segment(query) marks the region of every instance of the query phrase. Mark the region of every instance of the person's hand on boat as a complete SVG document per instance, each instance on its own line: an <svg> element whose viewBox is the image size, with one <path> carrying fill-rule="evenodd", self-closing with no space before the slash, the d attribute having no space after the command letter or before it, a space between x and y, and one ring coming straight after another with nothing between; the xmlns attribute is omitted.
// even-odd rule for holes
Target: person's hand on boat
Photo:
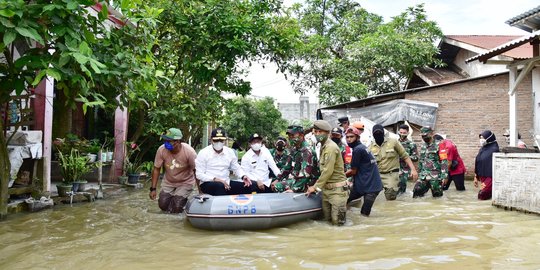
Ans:
<svg viewBox="0 0 540 270"><path fill-rule="evenodd" d="M307 196L308 196L313 193L316 193L317 191L315 187L316 186L309 186L306 191L305 194Z"/></svg>
<svg viewBox="0 0 540 270"><path fill-rule="evenodd" d="M247 176L243 176L242 179L244 183L244 187L250 187L252 183L251 184L251 179Z"/></svg>
<svg viewBox="0 0 540 270"><path fill-rule="evenodd" d="M258 179L257 184L259 190L264 190L265 188L264 184L260 179L259 181Z"/></svg>

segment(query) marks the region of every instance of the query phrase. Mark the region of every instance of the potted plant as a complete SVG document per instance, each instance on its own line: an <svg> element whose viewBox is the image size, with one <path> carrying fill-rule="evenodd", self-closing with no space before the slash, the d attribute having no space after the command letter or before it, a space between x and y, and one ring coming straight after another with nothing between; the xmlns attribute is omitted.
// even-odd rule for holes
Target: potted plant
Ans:
<svg viewBox="0 0 540 270"><path fill-rule="evenodd" d="M66 187L71 187L71 191L79 191L81 183L84 184L88 181L82 179L83 175L91 171L91 170L94 165L88 164L88 157L81 155L77 149L73 148L69 153L64 153L61 151L59 151L59 162L62 178L63 176L62 184L57 186L58 191L60 196L64 195L65 196L67 195L66 191ZM81 189L84 190L84 187Z"/></svg>
<svg viewBox="0 0 540 270"><path fill-rule="evenodd" d="M141 161L139 156L134 154L140 150L139 146L135 143L131 142L126 142L126 155L124 161L124 173L128 176L127 183L130 184L134 184L138 183L140 177L141 167Z"/></svg>

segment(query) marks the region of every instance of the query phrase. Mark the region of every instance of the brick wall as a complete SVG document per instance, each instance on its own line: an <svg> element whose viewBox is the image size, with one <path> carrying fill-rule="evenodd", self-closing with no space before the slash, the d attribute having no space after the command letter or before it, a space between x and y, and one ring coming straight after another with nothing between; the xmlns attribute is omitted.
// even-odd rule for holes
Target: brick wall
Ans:
<svg viewBox="0 0 540 270"><path fill-rule="evenodd" d="M444 134L456 144L467 169L467 175L474 175L474 161L479 148L478 134L487 129L494 132L500 147L505 147L506 143L502 134L509 126L509 119L508 73L441 86L415 92L406 93L405 98L415 100L439 103L435 132ZM518 113L518 132L522 135L523 141L530 147L534 146L529 132L533 127L533 100L530 74L520 84L517 91ZM414 139L420 147L421 139L417 130L415 130Z"/></svg>

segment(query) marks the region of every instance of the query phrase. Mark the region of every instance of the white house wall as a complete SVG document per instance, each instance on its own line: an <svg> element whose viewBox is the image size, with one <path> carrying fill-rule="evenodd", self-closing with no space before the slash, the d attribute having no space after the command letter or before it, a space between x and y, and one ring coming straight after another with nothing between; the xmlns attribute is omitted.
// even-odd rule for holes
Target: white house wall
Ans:
<svg viewBox="0 0 540 270"><path fill-rule="evenodd" d="M507 71L506 67L503 65L484 64L478 61L475 61L468 64L465 63L465 60L474 56L478 54L467 50L460 49L454 60L454 64L469 75L471 77L477 77L496 73L505 72Z"/></svg>

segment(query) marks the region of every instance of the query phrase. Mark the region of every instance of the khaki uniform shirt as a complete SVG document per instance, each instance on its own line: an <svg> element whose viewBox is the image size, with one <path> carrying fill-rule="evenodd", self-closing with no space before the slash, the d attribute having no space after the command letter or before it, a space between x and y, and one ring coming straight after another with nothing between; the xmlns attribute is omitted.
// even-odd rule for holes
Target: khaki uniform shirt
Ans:
<svg viewBox="0 0 540 270"><path fill-rule="evenodd" d="M324 189L326 184L337 183L341 182L346 181L344 170L344 166L343 159L341 155L341 151L339 147L331 139L327 139L324 144L321 148L320 161L320 176L318 180L315 185L316 188Z"/></svg>
<svg viewBox="0 0 540 270"><path fill-rule="evenodd" d="M402 145L401 145L397 139L389 138L385 138L381 146L377 145L373 140L369 148L370 152L375 156L380 173L385 173L390 172L395 170L399 170L400 166L399 160L402 159L403 160L409 156Z"/></svg>

